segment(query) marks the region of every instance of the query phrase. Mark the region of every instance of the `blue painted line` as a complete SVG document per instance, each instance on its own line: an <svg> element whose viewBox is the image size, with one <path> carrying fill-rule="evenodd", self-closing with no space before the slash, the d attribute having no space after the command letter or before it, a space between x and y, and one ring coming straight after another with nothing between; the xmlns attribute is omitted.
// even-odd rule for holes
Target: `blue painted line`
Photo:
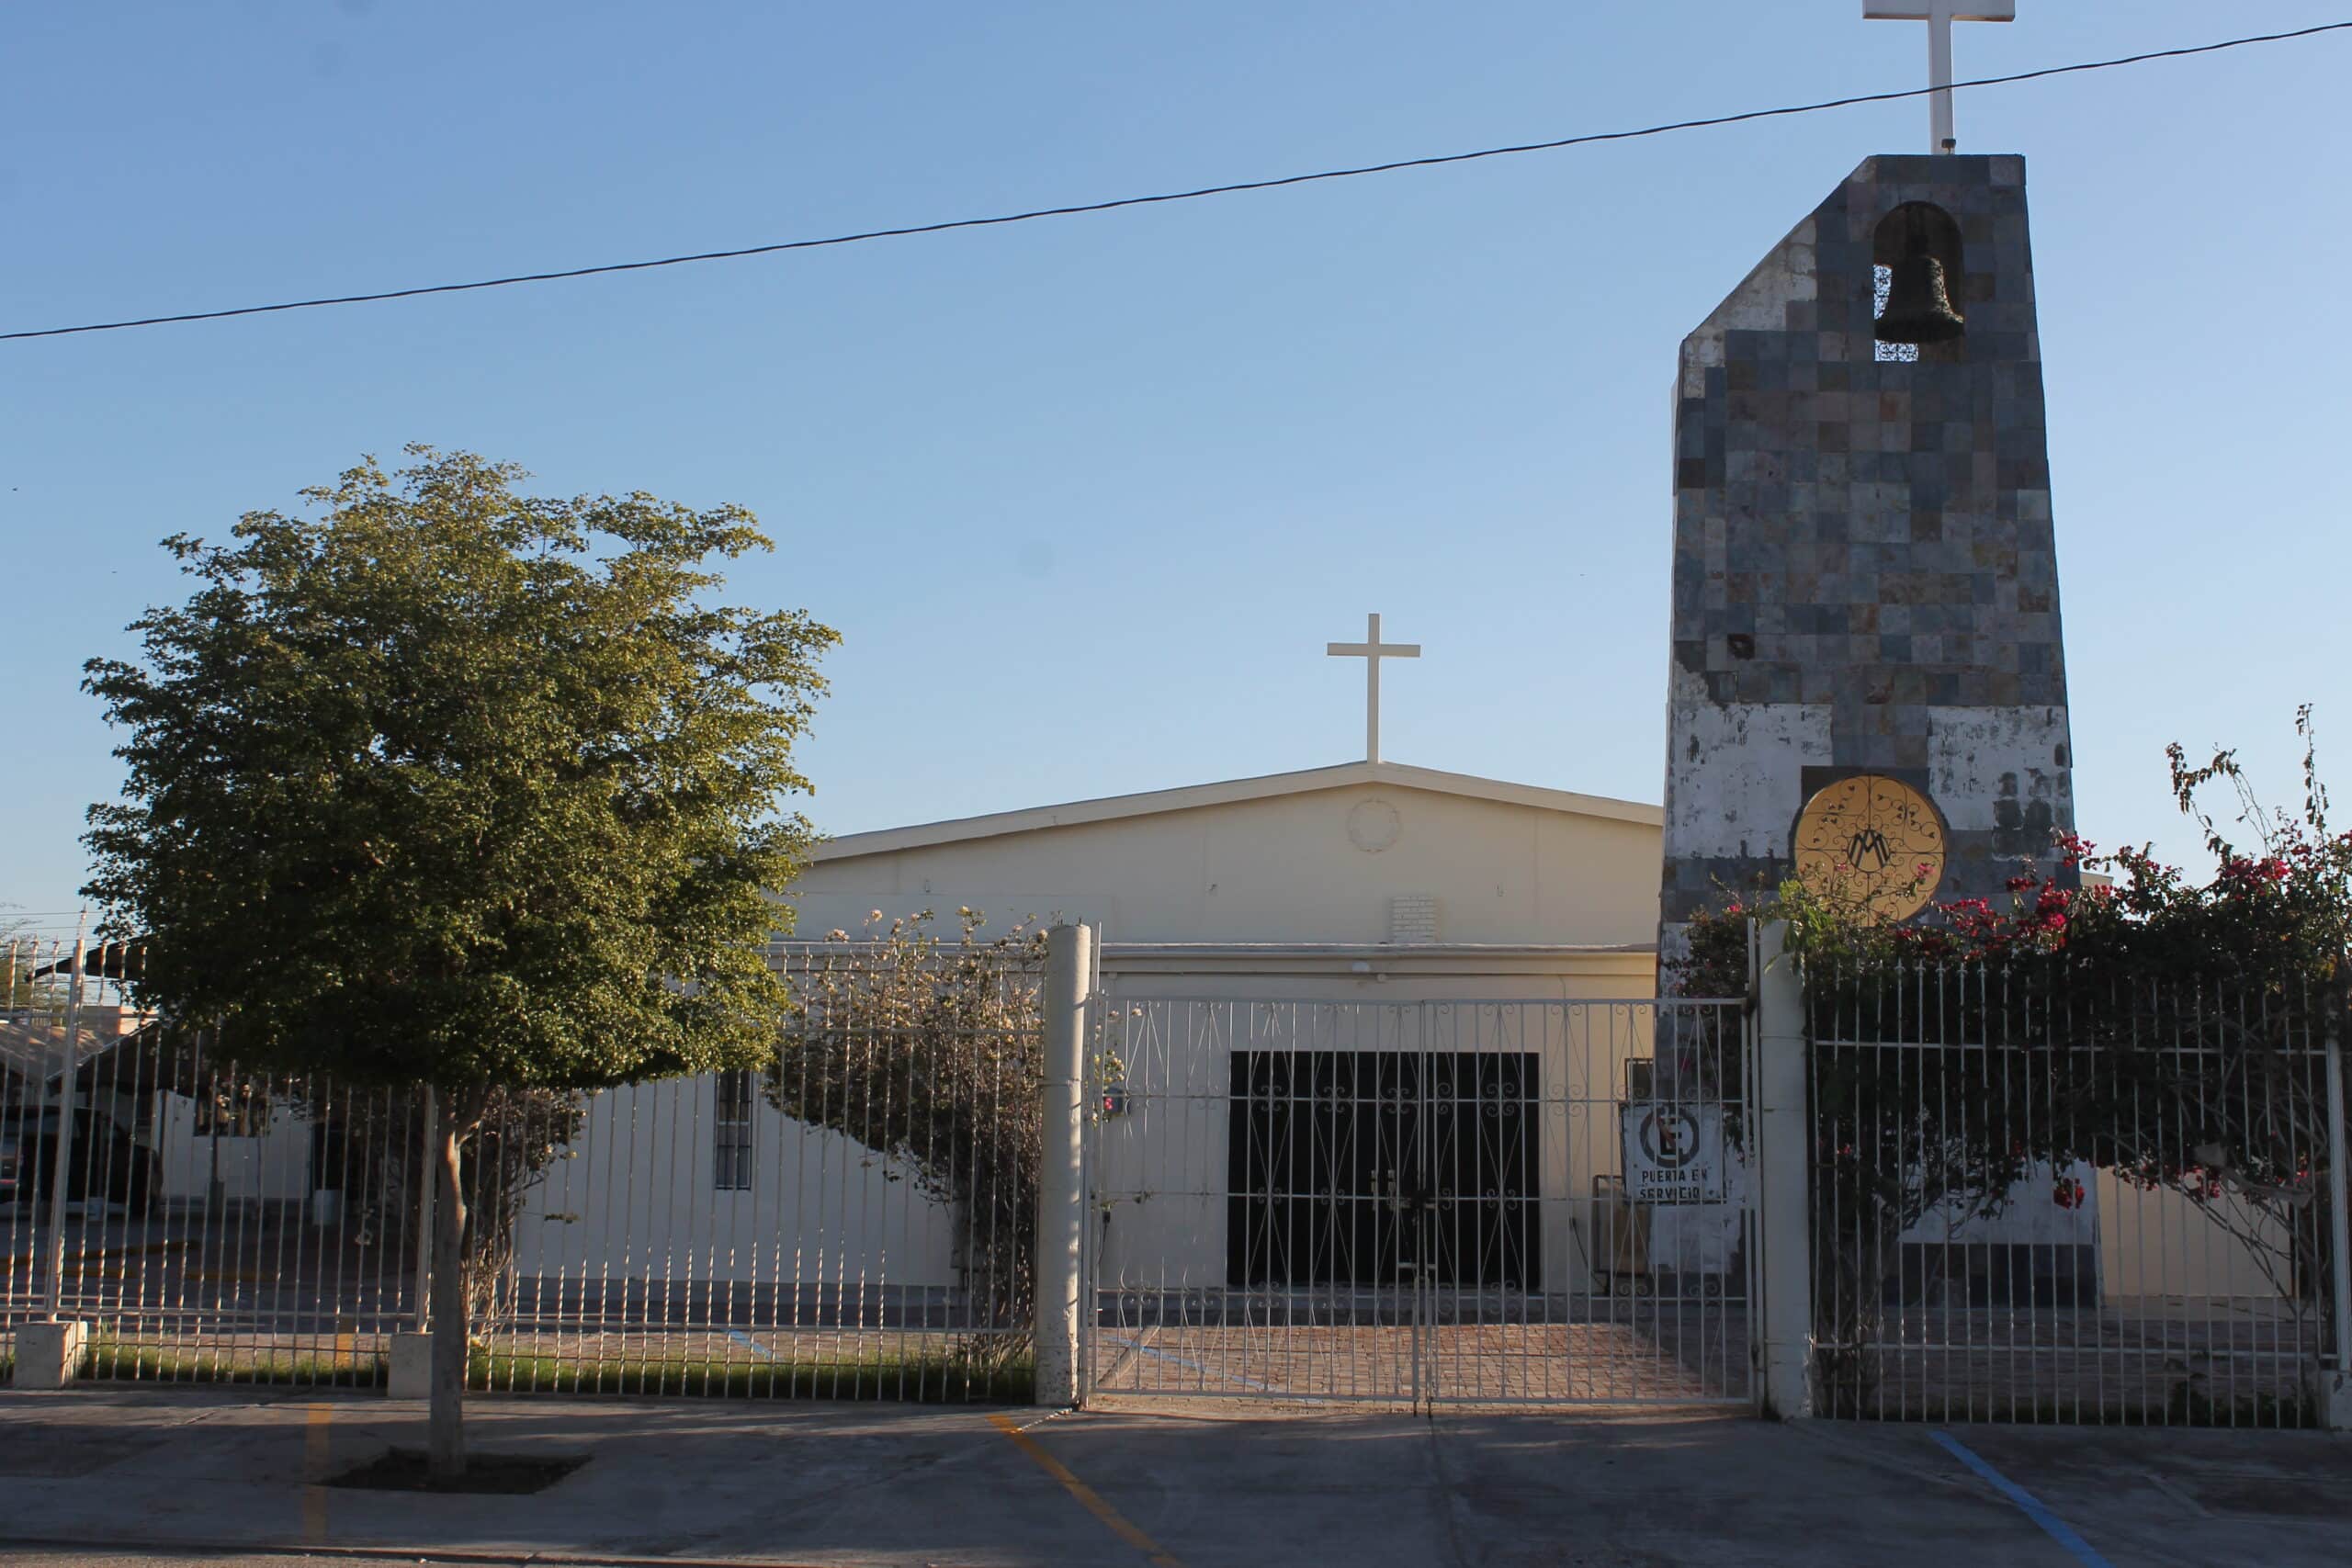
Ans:
<svg viewBox="0 0 2352 1568"><path fill-rule="evenodd" d="M1106 1335L1102 1337L1146 1356L1187 1368L1206 1376L1232 1382L1270 1393L1282 1392L1273 1385L1244 1376L1216 1371L1181 1357L1164 1353L1115 1335Z"/></svg>
<svg viewBox="0 0 2352 1568"><path fill-rule="evenodd" d="M761 1345L741 1330L730 1327L725 1330L729 1337L744 1346L763 1359L775 1359L775 1352Z"/></svg>
<svg viewBox="0 0 2352 1568"><path fill-rule="evenodd" d="M2087 1568L2114 1568L2110 1562L2090 1547L2080 1535L2047 1509L2037 1498L2012 1482L1946 1432L1936 1431L1931 1434L1935 1440L2015 1505L2043 1531Z"/></svg>

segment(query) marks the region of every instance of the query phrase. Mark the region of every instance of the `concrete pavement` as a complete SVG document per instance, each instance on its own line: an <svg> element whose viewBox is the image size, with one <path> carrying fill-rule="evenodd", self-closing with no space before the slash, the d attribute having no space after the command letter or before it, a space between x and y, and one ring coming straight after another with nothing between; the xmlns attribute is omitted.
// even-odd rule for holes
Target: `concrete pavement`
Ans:
<svg viewBox="0 0 2352 1568"><path fill-rule="evenodd" d="M58 1394L0 1393L0 1543L12 1562L163 1562L200 1551L379 1551L413 1558L752 1560L836 1568L897 1565L1388 1564L2340 1564L2352 1560L2352 1439L2311 1433L1992 1427L1949 1429L1994 1480L1918 1427L1833 1425L1782 1428L1736 1416L1272 1413L1260 1406L1104 1411L1051 1417L1027 1409L583 1399L478 1399L469 1406L473 1442L506 1452L588 1452L590 1463L544 1494L525 1497L412 1495L320 1487L315 1481L422 1435L422 1407L370 1395L318 1399L224 1389L142 1392L86 1388ZM2040 1521L1999 1483L2039 1503Z"/></svg>

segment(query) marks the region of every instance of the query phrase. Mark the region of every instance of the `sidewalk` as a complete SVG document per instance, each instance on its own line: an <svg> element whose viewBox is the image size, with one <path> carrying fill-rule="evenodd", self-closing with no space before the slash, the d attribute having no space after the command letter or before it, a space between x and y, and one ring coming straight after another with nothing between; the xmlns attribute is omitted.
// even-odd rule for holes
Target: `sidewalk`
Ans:
<svg viewBox="0 0 2352 1568"><path fill-rule="evenodd" d="M483 1398L469 1404L470 1438L483 1450L590 1453L585 1467L539 1495L447 1497L324 1488L308 1483L422 1436L422 1406L374 1397L294 1399L244 1390L0 1393L0 1543L397 1551L407 1557L744 1559L813 1565L1363 1564L1851 1563L2062 1565L2085 1561L1921 1427L1787 1427L1725 1416L1271 1415L1261 1407L1081 1414L888 1405ZM2111 1563L2341 1564L2352 1559L2352 1440L2323 1434L1980 1428L1952 1435Z"/></svg>

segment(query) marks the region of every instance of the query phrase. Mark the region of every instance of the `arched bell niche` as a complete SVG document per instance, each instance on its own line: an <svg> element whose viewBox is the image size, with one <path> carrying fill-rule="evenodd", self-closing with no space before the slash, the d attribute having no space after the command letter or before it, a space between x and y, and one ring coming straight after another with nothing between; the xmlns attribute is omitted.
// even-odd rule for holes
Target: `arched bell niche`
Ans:
<svg viewBox="0 0 2352 1568"><path fill-rule="evenodd" d="M1897 362L1959 360L1965 341L1967 288L1961 229L1951 214L1933 203L1916 201L1897 205L1880 220L1873 236L1873 332L1876 360Z"/></svg>

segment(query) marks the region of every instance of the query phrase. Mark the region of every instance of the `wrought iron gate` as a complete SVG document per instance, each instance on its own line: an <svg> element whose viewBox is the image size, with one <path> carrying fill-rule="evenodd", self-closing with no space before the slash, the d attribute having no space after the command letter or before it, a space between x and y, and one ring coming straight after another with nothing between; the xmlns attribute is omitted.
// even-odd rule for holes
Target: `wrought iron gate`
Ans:
<svg viewBox="0 0 2352 1568"><path fill-rule="evenodd" d="M1752 1044L1741 1003L1711 1001L1443 1001L1367 1003L1149 998L1112 994L1092 999L1089 1074L1086 1381L1089 1393L1324 1401L1654 1404L1748 1400L1754 1226L1742 1157Z"/></svg>

